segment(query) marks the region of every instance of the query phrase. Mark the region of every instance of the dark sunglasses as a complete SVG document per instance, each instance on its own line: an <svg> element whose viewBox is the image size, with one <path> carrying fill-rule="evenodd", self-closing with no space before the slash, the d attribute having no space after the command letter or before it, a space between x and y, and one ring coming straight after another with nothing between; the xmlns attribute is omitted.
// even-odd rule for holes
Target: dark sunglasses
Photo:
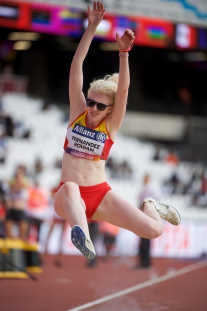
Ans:
<svg viewBox="0 0 207 311"><path fill-rule="evenodd" d="M112 106L114 105L106 105L102 103L97 103L99 102L94 101L91 99L87 98L86 101L86 103L88 107L92 107L96 105L95 104L97 105L97 109L100 111L104 111L107 107Z"/></svg>

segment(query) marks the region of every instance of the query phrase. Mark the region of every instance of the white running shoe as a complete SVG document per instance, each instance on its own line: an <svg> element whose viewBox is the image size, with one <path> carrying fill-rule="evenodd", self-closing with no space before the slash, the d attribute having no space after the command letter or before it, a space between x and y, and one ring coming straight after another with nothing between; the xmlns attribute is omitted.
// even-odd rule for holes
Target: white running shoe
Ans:
<svg viewBox="0 0 207 311"><path fill-rule="evenodd" d="M76 225L72 227L71 234L71 238L72 242L82 253L86 258L92 260L96 255L96 253L93 244L90 239L88 239L80 226Z"/></svg>
<svg viewBox="0 0 207 311"><path fill-rule="evenodd" d="M148 198L150 197L144 199L143 204L149 201L154 203L157 210L161 218L165 219L167 221L172 224L176 226L180 224L181 220L181 218L177 210L173 207L166 204L164 204L152 198Z"/></svg>

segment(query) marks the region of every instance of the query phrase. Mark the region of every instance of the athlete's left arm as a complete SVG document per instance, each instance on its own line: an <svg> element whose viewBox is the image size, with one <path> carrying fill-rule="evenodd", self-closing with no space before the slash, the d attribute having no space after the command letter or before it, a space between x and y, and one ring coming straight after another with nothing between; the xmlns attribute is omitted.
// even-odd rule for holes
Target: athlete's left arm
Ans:
<svg viewBox="0 0 207 311"><path fill-rule="evenodd" d="M110 119L110 133L116 134L116 133L121 125L123 119L125 114L128 94L128 92L130 81L129 67L128 60L128 53L126 52L119 52L120 56L119 57L120 61L119 68L119 78L117 90L114 103L113 111L111 112ZM116 34L116 38L119 51L120 50L126 50L130 49L130 48L133 43L135 38L134 34L131 29L130 31L128 28L120 39L118 34Z"/></svg>

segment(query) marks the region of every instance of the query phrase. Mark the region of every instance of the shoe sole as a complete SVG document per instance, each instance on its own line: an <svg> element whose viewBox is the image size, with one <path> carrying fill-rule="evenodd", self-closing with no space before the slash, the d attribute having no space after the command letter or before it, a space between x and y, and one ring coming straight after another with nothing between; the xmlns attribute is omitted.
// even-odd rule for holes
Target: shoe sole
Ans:
<svg viewBox="0 0 207 311"><path fill-rule="evenodd" d="M166 207L168 208L166 209L172 209L174 212L170 219L165 219L168 217L164 218L164 219L173 225L177 226L178 225L181 223L181 218L179 212L173 207L167 204L162 203L157 201L157 200L154 199L149 197L150 198L147 198L142 202L145 203L148 201L150 201L154 203L155 205L159 203L160 204ZM158 212L159 214L159 210L157 210ZM161 218L163 218L162 216ZM179 217L179 221L178 219Z"/></svg>
<svg viewBox="0 0 207 311"><path fill-rule="evenodd" d="M172 215L171 216L168 220L167 217L167 215L164 219L173 225L177 226L178 225L181 223L181 218L179 212L174 207L164 203L158 202L162 205L166 207L167 207L167 209L171 210ZM173 214L172 212L173 210Z"/></svg>
<svg viewBox="0 0 207 311"><path fill-rule="evenodd" d="M78 226L74 226L71 231L71 238L72 242L76 248L80 250L80 251L86 258L92 260L94 257L95 259L96 254L89 249L86 245L86 240L88 243L88 240L85 235L82 229Z"/></svg>
<svg viewBox="0 0 207 311"><path fill-rule="evenodd" d="M181 222L181 218L179 212L173 207L168 205L164 205L174 210L174 216L173 214L171 218L170 219L170 220L171 221L167 220L168 221L172 224L176 226L180 224ZM178 221L177 217L178 215L179 219Z"/></svg>

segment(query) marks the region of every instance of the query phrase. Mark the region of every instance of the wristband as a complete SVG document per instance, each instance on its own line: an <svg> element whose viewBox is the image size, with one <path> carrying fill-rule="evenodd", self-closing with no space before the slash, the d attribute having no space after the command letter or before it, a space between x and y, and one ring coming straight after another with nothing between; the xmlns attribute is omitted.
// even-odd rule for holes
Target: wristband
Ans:
<svg viewBox="0 0 207 311"><path fill-rule="evenodd" d="M131 50L133 46L132 44L131 47L129 49L125 50L120 49L119 51L122 52L127 52L131 51Z"/></svg>
<svg viewBox="0 0 207 311"><path fill-rule="evenodd" d="M129 56L129 54L127 53L123 54L119 53L120 58L121 57L124 57L125 58Z"/></svg>

